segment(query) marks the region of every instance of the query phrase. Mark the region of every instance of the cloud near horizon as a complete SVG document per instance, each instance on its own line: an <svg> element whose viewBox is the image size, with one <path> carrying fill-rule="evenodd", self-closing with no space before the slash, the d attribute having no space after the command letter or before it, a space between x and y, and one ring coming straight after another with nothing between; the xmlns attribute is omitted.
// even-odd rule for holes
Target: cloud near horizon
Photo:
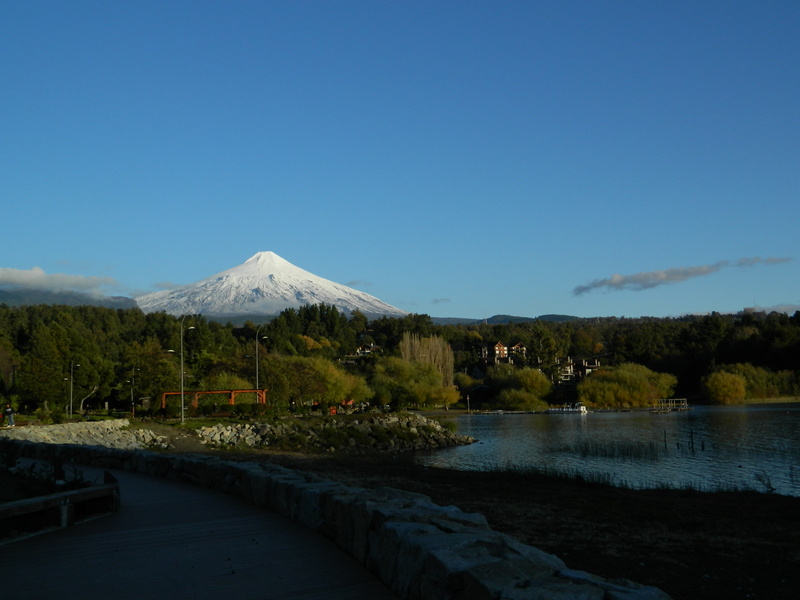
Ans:
<svg viewBox="0 0 800 600"><path fill-rule="evenodd" d="M157 291L165 291L174 289L181 286L182 284L177 283L169 281L163 281L161 282L157 282L151 285Z"/></svg>
<svg viewBox="0 0 800 600"><path fill-rule="evenodd" d="M727 267L752 267L760 264L771 265L789 262L792 258L766 258L755 257L751 258L742 258L734 262L726 261L719 261L710 265L683 267L677 267L628 275L615 274L608 278L597 279L587 284L574 287L573 295L581 295L599 289L640 291L663 285L679 283L694 278L709 275Z"/></svg>
<svg viewBox="0 0 800 600"><path fill-rule="evenodd" d="M346 286L355 288L358 287L369 287L373 284L371 282L363 280L352 280L345 283Z"/></svg>
<svg viewBox="0 0 800 600"><path fill-rule="evenodd" d="M22 270L10 268L0 268L0 286L9 286L50 290L66 290L101 293L99 288L106 287L118 287L118 282L110 277L85 276L64 274L48 274L38 266L28 270Z"/></svg>

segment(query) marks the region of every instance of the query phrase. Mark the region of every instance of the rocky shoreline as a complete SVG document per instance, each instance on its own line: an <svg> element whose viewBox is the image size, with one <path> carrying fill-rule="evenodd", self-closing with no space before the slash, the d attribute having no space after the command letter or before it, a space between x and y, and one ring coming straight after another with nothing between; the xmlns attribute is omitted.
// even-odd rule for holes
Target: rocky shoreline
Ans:
<svg viewBox="0 0 800 600"><path fill-rule="evenodd" d="M473 443L473 438L453 433L436 421L420 415L409 414L405 415L369 415L362 417L329 417L309 421L304 419L281 419L272 423L237 424L232 425L220 424L198 429L197 434L201 443L217 448L277 448L328 452L373 453L401 452L442 448Z"/></svg>
<svg viewBox="0 0 800 600"><path fill-rule="evenodd" d="M61 460L100 467L135 471L152 476L183 481L233 494L259 506L270 508L328 537L370 569L401 598L507 598L549 598L557 600L580 598L631 600L669 600L669 596L657 588L640 585L624 579L608 580L584 571L568 568L560 558L492 529L482 514L465 512L453 505L436 505L428 496L386 487L372 489L355 487L307 472L286 468L267 461L223 460L218 456L111 448L108 444L167 443L162 435L126 429L127 420L102 424L72 424L62 427L23 428L2 432L0 436L14 439L20 456L41 460ZM361 423L367 438L385 427L394 434L387 438L423 447L441 443L465 443L469 441L428 423L426 418L413 415L383 422ZM342 438L341 433L350 429L329 421L322 429L323 448L331 441L324 430L333 430L347 449L359 446L353 435ZM225 434L236 440L250 429L233 430ZM270 440L267 429L252 440ZM73 440L67 444L54 443L58 438ZM90 443L90 430L95 430L94 443ZM375 447L377 440L365 445ZM320 454L333 460L331 454Z"/></svg>
<svg viewBox="0 0 800 600"><path fill-rule="evenodd" d="M39 443L66 445L79 445L100 446L122 450L153 449L168 449L170 444L167 438L159 435L148 429L127 429L130 423L126 418L103 421L49 425L43 426L21 426L0 430L0 438Z"/></svg>
<svg viewBox="0 0 800 600"><path fill-rule="evenodd" d="M225 424L221 423L192 430L183 428L170 435L159 435L165 426L154 423L138 422L134 425L127 419L81 422L41 426L18 427L0 430L0 437L39 443L75 445L94 445L123 450L149 449L162 450L175 449L179 439L186 445L187 437L212 450L235 449L272 449L311 452L345 452L349 454L404 452L442 448L473 443L473 438L457 434L442 426L438 421L412 413L408 414L389 414L336 416L311 418L286 417L263 422Z"/></svg>

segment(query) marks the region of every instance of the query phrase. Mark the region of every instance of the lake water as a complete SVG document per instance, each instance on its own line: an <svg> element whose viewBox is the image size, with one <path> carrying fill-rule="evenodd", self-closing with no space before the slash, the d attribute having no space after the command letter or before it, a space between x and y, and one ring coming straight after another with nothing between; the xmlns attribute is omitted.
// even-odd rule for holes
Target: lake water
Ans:
<svg viewBox="0 0 800 600"><path fill-rule="evenodd" d="M637 489L664 486L705 490L753 489L800 497L800 403L725 407L696 407L688 411L654 414L647 412L594 412L587 414L473 414L454 417L459 433L472 436L479 441L475 444L441 450L419 456L416 461L426 465L467 470L487 470L495 467L542 468L570 474L582 474Z"/></svg>

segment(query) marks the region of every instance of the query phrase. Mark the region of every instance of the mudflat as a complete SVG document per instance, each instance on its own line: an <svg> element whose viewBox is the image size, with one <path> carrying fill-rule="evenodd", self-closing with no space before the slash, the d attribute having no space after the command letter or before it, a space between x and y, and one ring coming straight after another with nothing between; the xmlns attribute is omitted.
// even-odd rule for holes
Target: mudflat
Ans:
<svg viewBox="0 0 800 600"><path fill-rule="evenodd" d="M629 490L579 480L510 471L492 472L469 472L420 466L403 457L284 454L273 452L246 457L251 460L268 460L290 468L309 471L356 486L369 488L384 485L424 494L440 505L454 505L467 512L484 513L492 528L562 558L570 568L582 570L610 579L623 578L661 588L676 600L760 598L771 600L797 598L800 591L800 498L753 492L704 492L673 490Z"/></svg>

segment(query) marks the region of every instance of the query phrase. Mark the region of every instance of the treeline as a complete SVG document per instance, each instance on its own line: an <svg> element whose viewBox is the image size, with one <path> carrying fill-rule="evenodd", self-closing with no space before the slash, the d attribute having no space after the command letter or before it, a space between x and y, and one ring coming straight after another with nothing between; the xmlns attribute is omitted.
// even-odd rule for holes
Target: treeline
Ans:
<svg viewBox="0 0 800 600"><path fill-rule="evenodd" d="M339 404L392 406L395 410L411 405L423 406L451 404L459 399L452 383L453 359L442 356L447 344L413 341L421 347L440 348L436 363L428 361L435 355L401 358L399 347L404 335L392 326L381 326L377 335L386 345L378 349L368 318L357 312L348 318L333 307L318 305L286 310L268 323L222 324L195 314L178 318L162 313L144 314L141 310L43 305L15 307L0 306L0 397L25 413L40 411L56 419L107 406L159 412L163 392L177 392L183 387L191 400L194 391L268 389L268 410L306 410L313 406L323 408ZM262 410L255 393L238 395L236 411ZM199 412L226 408L226 396L208 396L201 399ZM404 330L422 331L413 316L403 324ZM166 412L174 415L180 406L171 395ZM429 324L429 317L418 319Z"/></svg>
<svg viewBox="0 0 800 600"><path fill-rule="evenodd" d="M282 409L353 401L397 408L472 402L471 408L538 408L565 399L564 393L580 393L587 402L636 405L641 394L622 399L630 390L612 394L605 385L625 389L625 381L652 394L672 393L692 397L702 393L716 401L739 401L744 397L799 395L800 314L756 313L639 319L606 318L551 322L543 320L505 324L437 325L426 314L370 320L358 312L348 317L332 307L319 305L287 310L267 323L222 324L194 314L178 318L162 313L144 314L141 310L39 305L16 307L0 306L0 396L24 411L43 409L55 414L105 406L130 406L160 408L161 393L180 389L181 378L187 391L268 388L270 407ZM597 360L603 366L572 391L553 386L568 358L576 361ZM488 365L482 350L498 341L525 346L526 354L515 354L513 364ZM236 401L251 410L254 395ZM204 400L203 411L221 400Z"/></svg>

